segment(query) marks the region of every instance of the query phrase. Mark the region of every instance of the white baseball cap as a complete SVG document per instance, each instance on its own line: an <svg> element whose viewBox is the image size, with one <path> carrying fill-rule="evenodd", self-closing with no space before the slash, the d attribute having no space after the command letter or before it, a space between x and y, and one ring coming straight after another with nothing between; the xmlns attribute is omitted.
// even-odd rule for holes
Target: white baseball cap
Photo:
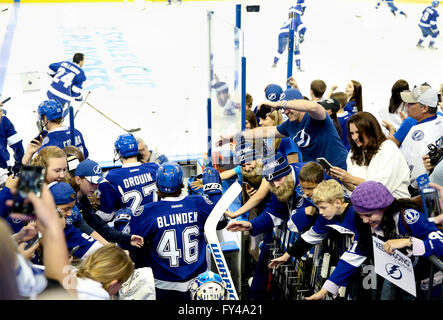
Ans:
<svg viewBox="0 0 443 320"><path fill-rule="evenodd" d="M417 103L417 102L432 108L437 108L438 99L437 94L430 86L420 85L422 86L415 86L412 91L406 90L400 93L402 100L407 103Z"/></svg>

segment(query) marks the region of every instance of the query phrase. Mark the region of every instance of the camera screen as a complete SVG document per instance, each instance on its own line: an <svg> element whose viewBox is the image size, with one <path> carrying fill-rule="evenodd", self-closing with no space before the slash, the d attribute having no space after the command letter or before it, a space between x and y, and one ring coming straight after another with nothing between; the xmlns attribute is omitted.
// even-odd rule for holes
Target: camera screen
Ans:
<svg viewBox="0 0 443 320"><path fill-rule="evenodd" d="M441 211L439 200L439 197L436 189L434 188L424 188L420 191L421 195L423 208L427 217L433 217L439 215Z"/></svg>
<svg viewBox="0 0 443 320"><path fill-rule="evenodd" d="M26 198L29 192L33 192L39 197L41 193L41 186L44 179L44 168L40 166L23 166L20 175L18 186L18 192L22 198Z"/></svg>

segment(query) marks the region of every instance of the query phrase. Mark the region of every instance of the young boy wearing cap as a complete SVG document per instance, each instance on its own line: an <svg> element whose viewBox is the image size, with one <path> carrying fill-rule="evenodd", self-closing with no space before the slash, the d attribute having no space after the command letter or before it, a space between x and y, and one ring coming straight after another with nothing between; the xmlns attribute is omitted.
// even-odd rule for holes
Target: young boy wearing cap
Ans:
<svg viewBox="0 0 443 320"><path fill-rule="evenodd" d="M66 240L69 252L70 251L78 246L78 249L72 255L78 258L84 258L103 246L103 244L86 234L82 232L72 224L66 223L64 230ZM72 211L76 202L76 194L73 188L69 184L62 182L54 182L48 185L49 189L53 195L54 201L58 210L63 216L65 219L72 215Z"/></svg>
<svg viewBox="0 0 443 320"><path fill-rule="evenodd" d="M76 205L80 213L87 223L105 239L110 242L114 242L119 244L130 245L139 247L143 247L143 238L139 236L124 233L111 227L96 214L88 198L94 194L100 183L105 181L100 165L96 162L90 159L86 159L78 164L77 168L75 170L71 185L76 192ZM120 219L117 215L116 220Z"/></svg>
<svg viewBox="0 0 443 320"><path fill-rule="evenodd" d="M340 259L334 271L319 291L306 300L312 300L325 299L328 292L335 296L339 286L347 286L349 279L368 257L372 257L373 243L372 237L373 235L385 241L384 250L391 255L394 249L408 248L408 255L420 256L426 252L424 242L437 236L443 240L441 233L434 224L428 221L426 217L420 211L420 206L410 199L395 199L388 189L381 183L373 181L365 181L356 187L351 196L351 201L358 217L355 221L355 237L353 243ZM388 288L387 282L382 291L382 298L390 298L392 287ZM416 280L421 281L423 275L416 274Z"/></svg>

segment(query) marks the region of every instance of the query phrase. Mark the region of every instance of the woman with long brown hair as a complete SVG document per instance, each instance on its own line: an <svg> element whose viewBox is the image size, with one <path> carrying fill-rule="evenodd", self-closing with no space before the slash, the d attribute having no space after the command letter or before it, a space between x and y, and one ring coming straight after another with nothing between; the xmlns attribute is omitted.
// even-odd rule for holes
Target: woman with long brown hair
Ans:
<svg viewBox="0 0 443 320"><path fill-rule="evenodd" d="M371 180L380 182L386 186L395 198L402 198L410 196L408 189L410 173L409 168L403 155L396 145L383 134L381 127L377 119L370 112L358 112L350 117L347 123L348 133L348 138L351 148L347 158L347 171L337 167L333 167L329 172L331 176L341 181L348 191L352 192L356 186L367 180Z"/></svg>

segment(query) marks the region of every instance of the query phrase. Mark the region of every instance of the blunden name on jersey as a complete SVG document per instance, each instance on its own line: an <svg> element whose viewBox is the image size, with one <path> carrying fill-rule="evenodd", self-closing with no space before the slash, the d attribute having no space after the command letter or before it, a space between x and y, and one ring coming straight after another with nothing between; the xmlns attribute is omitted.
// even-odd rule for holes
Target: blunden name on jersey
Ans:
<svg viewBox="0 0 443 320"><path fill-rule="evenodd" d="M174 225L181 224L196 223L197 221L198 216L198 212L189 212L185 213L179 213L171 214L164 216L157 217L157 222L158 228L168 227Z"/></svg>

